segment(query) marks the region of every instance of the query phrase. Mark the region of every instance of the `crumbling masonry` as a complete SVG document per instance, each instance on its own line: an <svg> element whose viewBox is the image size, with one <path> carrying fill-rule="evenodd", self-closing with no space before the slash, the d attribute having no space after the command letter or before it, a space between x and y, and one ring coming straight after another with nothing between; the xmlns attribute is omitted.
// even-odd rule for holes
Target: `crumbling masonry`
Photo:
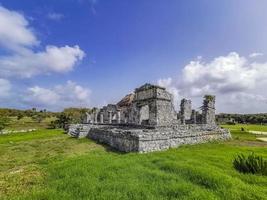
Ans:
<svg viewBox="0 0 267 200"><path fill-rule="evenodd" d="M190 144L201 143L214 140L226 140L231 138L229 131L218 127L215 122L215 96L207 95L204 98L201 114L192 108L191 100L182 99L180 106L180 113L175 111L172 101L172 96L165 88L150 84L146 84L134 90L133 94L126 95L121 101L116 104L109 104L100 109L94 108L91 113L87 113L83 124L76 124L70 125L69 130L70 135L78 138L87 137L110 146L120 151L129 152L133 151L138 152L148 152L162 150L179 146L183 144Z"/></svg>

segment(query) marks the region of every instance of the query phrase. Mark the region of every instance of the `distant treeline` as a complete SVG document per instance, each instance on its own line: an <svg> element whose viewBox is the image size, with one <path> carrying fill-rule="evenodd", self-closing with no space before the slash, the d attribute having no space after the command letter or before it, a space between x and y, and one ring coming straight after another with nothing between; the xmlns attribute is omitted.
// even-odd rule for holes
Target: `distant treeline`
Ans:
<svg viewBox="0 0 267 200"><path fill-rule="evenodd" d="M230 114L222 113L217 115L216 114L216 118L217 122L223 124L223 123L230 124L240 123L257 124L267 124L267 113L251 114Z"/></svg>
<svg viewBox="0 0 267 200"><path fill-rule="evenodd" d="M35 108L24 110L14 109L4 108L0 108L0 116L3 117L16 117L20 118L25 117L32 117L37 115L41 115L45 117L57 117L61 115L62 114L64 114L72 118L74 119L72 120L78 120L78 118L80 118L82 114L86 114L85 113L90 111L90 109L86 108L74 108L70 107L72 108L67 108L65 109L61 112L57 112L47 111L46 109L42 109L38 110Z"/></svg>
<svg viewBox="0 0 267 200"><path fill-rule="evenodd" d="M57 116L58 114L58 112L53 112L45 110L47 109L38 110L35 108L24 110L14 109L4 108L0 108L0 116L5 117L20 117L18 116L25 117L31 117L37 114L41 114L47 116L45 117L50 117Z"/></svg>

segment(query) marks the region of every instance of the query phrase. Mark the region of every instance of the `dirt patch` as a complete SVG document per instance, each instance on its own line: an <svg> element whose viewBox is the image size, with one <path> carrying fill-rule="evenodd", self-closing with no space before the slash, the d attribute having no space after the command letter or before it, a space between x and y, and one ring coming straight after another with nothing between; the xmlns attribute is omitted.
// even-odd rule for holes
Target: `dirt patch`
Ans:
<svg viewBox="0 0 267 200"><path fill-rule="evenodd" d="M229 141L228 144L236 145L241 146L254 146L263 147L267 147L267 143L262 141L236 141L232 140L234 141Z"/></svg>
<svg viewBox="0 0 267 200"><path fill-rule="evenodd" d="M248 132L254 134L259 135L267 135L267 132L261 131L250 131Z"/></svg>
<svg viewBox="0 0 267 200"><path fill-rule="evenodd" d="M267 137L263 138L257 138L257 140L265 142L267 142Z"/></svg>

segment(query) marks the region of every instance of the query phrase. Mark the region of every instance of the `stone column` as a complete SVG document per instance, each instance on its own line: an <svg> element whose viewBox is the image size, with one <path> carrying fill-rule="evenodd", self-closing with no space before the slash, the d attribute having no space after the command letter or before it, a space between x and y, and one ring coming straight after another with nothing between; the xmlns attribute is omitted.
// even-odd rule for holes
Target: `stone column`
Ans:
<svg viewBox="0 0 267 200"><path fill-rule="evenodd" d="M87 111L85 114L86 116L85 123L90 123L90 115Z"/></svg>
<svg viewBox="0 0 267 200"><path fill-rule="evenodd" d="M91 118L91 123L93 124L95 119L94 114L95 116L95 112L94 111L90 114Z"/></svg>
<svg viewBox="0 0 267 200"><path fill-rule="evenodd" d="M102 111L100 114L100 123L103 124L104 122L103 118L104 118Z"/></svg>
<svg viewBox="0 0 267 200"><path fill-rule="evenodd" d="M181 124L184 125L185 123L185 119L184 115L181 115Z"/></svg>
<svg viewBox="0 0 267 200"><path fill-rule="evenodd" d="M112 124L112 112L110 111L108 111L109 123L110 124Z"/></svg>
<svg viewBox="0 0 267 200"><path fill-rule="evenodd" d="M97 120L98 114L99 113L95 112L94 117L94 123L98 123L98 118Z"/></svg>
<svg viewBox="0 0 267 200"><path fill-rule="evenodd" d="M117 123L120 124L121 122L121 114L119 110L117 112Z"/></svg>
<svg viewBox="0 0 267 200"><path fill-rule="evenodd" d="M214 125L216 124L215 117L215 96L209 95L205 95L204 97L202 109L202 123L205 124Z"/></svg>
<svg viewBox="0 0 267 200"><path fill-rule="evenodd" d="M197 122L196 117L196 111L194 110L192 110L191 119L192 123L195 124L196 124L196 120Z"/></svg>
<svg viewBox="0 0 267 200"><path fill-rule="evenodd" d="M181 123L181 124L185 124L186 120L190 120L191 118L192 109L191 106L191 100L183 99L181 101L180 107Z"/></svg>

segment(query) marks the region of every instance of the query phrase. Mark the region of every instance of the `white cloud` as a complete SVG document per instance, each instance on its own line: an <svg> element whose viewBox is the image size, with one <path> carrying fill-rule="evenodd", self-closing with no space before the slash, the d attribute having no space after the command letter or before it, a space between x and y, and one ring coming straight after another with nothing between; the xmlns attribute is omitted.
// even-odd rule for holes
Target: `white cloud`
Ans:
<svg viewBox="0 0 267 200"><path fill-rule="evenodd" d="M237 53L233 52L225 56L221 56L216 58L209 63L203 63L199 61L191 61L183 70L183 81L184 83L190 91L191 95L196 96L203 94L203 92L219 92L224 93L241 91L249 89L254 88L256 83L260 77L260 70L255 66L255 63L249 63L246 58L240 57Z"/></svg>
<svg viewBox="0 0 267 200"><path fill-rule="evenodd" d="M264 54L263 53L255 52L256 53L252 53L248 56L251 58L260 57L258 56L263 56Z"/></svg>
<svg viewBox="0 0 267 200"><path fill-rule="evenodd" d="M249 91L245 91L247 92L240 92L225 94L217 94L217 104L218 110L219 112L240 113L266 113L267 107L267 99L266 95L262 94L253 93Z"/></svg>
<svg viewBox="0 0 267 200"><path fill-rule="evenodd" d="M54 91L49 89L38 87L40 86L33 86L35 87L28 88L28 94L27 99L29 102L31 101L35 102L40 105L54 105L60 100L60 96Z"/></svg>
<svg viewBox="0 0 267 200"><path fill-rule="evenodd" d="M11 11L1 6L0 7L0 45L1 45L9 49L16 50L18 51L22 47L28 46L26 47L28 47L36 45L39 43L31 28L28 26L29 24L22 14L19 13L14 11Z"/></svg>
<svg viewBox="0 0 267 200"><path fill-rule="evenodd" d="M206 63L199 60L192 61L183 68L181 76L178 77L165 79L165 83L160 79L159 84L164 86L177 96L189 97L196 99L206 94L215 94L219 103L218 108L219 111L236 112L266 112L267 109L266 94L263 89L263 85L267 86L266 84L267 74L267 63L252 62L235 52L232 52L227 55L215 58L211 61Z"/></svg>
<svg viewBox="0 0 267 200"><path fill-rule="evenodd" d="M85 54L77 45L72 47L67 45L60 47L49 45L45 47L45 50L41 51L34 51L33 46L40 44L31 28L29 28L29 24L23 15L17 12L9 10L5 8L0 6L0 46L3 46L8 53L8 55L0 56L0 77L12 77L29 78L35 75L41 74L45 74L53 72L61 73L70 71L74 68L78 61L80 61L84 58Z"/></svg>
<svg viewBox="0 0 267 200"><path fill-rule="evenodd" d="M59 13L51 12L53 13L48 13L47 17L49 18L47 19L56 20L54 21L59 21L64 18L64 15L60 13Z"/></svg>
<svg viewBox="0 0 267 200"><path fill-rule="evenodd" d="M32 87L28 88L27 93L23 101L32 106L40 107L44 107L50 109L60 109L73 106L74 107L85 106L89 106L90 101L90 97L91 91L88 89L83 87L72 81L68 81L65 85L58 85L52 88L44 88L37 86Z"/></svg>
<svg viewBox="0 0 267 200"><path fill-rule="evenodd" d="M5 97L9 96L11 88L11 85L9 81L5 79L1 79L0 77L0 97Z"/></svg>
<svg viewBox="0 0 267 200"><path fill-rule="evenodd" d="M4 56L0 57L0 72L1 76L8 77L17 76L15 77L29 78L35 75L40 74L46 73L53 72L61 73L71 71L74 67L77 62L83 59L85 55L83 51L77 46L71 47L67 46L61 47L51 46L47 46L45 51L35 53L33 52L24 53L23 55L18 54L14 55Z"/></svg>

